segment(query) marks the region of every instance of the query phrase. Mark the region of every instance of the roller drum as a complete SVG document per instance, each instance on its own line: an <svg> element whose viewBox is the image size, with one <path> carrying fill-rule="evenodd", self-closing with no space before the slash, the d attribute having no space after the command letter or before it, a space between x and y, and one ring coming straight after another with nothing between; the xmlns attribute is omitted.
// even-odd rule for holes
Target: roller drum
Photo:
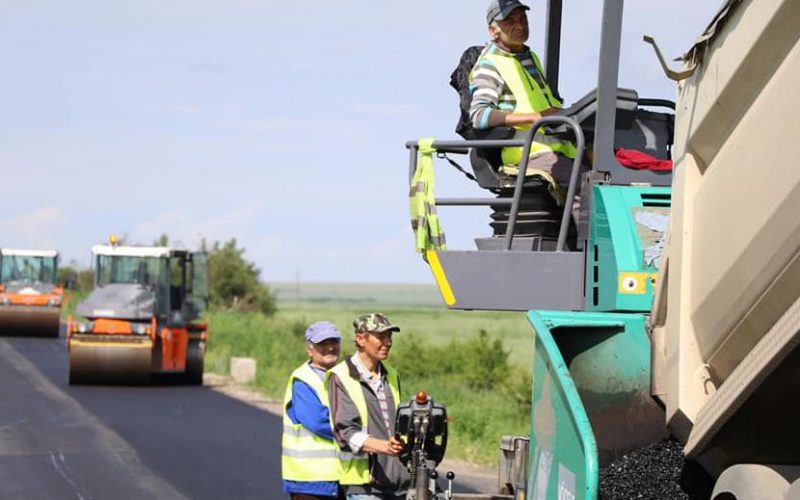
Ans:
<svg viewBox="0 0 800 500"><path fill-rule="evenodd" d="M205 341L191 339L188 344L187 353L186 367L182 379L183 383L191 385L202 385L203 381L205 346Z"/></svg>
<svg viewBox="0 0 800 500"><path fill-rule="evenodd" d="M76 384L144 384L149 382L152 369L152 353L153 343L149 337L136 337L128 335L103 335L90 334L86 335L73 335L69 344L69 384Z"/></svg>
<svg viewBox="0 0 800 500"><path fill-rule="evenodd" d="M0 306L0 336L24 336L57 338L59 336L60 318L61 311L59 307L41 306L27 306L12 305L8 306Z"/></svg>

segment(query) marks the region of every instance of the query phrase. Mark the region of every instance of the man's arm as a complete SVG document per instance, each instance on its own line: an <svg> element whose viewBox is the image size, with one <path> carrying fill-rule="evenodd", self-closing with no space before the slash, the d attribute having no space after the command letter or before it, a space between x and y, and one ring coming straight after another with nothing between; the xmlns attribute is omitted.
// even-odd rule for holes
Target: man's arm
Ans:
<svg viewBox="0 0 800 500"><path fill-rule="evenodd" d="M328 409L323 406L316 393L305 383L299 380L295 379L292 386L292 404L294 419L308 430L317 435L326 439L333 440L334 438L331 428Z"/></svg>
<svg viewBox="0 0 800 500"><path fill-rule="evenodd" d="M398 455L402 450L402 444L394 438L383 440L372 437L363 426L357 409L336 375L331 374L328 389L333 425L333 435L341 448L348 449L354 453L364 452L369 453L381 453L389 455Z"/></svg>
<svg viewBox="0 0 800 500"><path fill-rule="evenodd" d="M470 115L473 127L478 130L504 126L528 125L558 110L553 108L539 113L515 113L511 110L505 111L500 109L500 97L505 87L505 83L492 63L485 59L478 61L473 72L473 80L471 85L472 99L470 110Z"/></svg>

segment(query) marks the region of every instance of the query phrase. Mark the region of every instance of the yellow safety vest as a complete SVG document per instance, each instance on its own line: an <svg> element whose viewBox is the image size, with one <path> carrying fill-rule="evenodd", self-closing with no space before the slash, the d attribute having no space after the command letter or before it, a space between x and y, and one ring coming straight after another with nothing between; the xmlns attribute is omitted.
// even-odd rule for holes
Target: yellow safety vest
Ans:
<svg viewBox="0 0 800 500"><path fill-rule="evenodd" d="M304 364L293 372L289 379L285 393L283 409L282 464L282 476L284 480L297 481L338 481L340 476L340 463L338 453L338 447L334 441L323 438L306 429L302 424L292 422L287 413L292 397L292 387L294 380L302 381L311 387L325 408L330 408L326 389L322 379L315 373L308 363Z"/></svg>
<svg viewBox="0 0 800 500"><path fill-rule="evenodd" d="M435 205L434 186L433 154L437 151L432 147L434 139L419 140L419 158L416 170L412 179L409 196L409 203L412 227L415 237L415 247L417 251L423 253L428 250L446 250L444 234L440 224Z"/></svg>
<svg viewBox="0 0 800 500"><path fill-rule="evenodd" d="M481 58L489 61L496 69L514 96L516 101L514 113L538 113L552 107L561 107L562 103L555 97L547 84L543 88L532 78L530 74L512 54L497 53L483 54ZM530 156L548 152L560 153L569 158L574 158L576 154L575 146L570 142L557 139L538 132L531 147ZM522 155L522 147L509 147L502 150L501 155L504 165L515 165L520 162ZM537 70L541 71L541 66L537 57L534 53L530 52ZM514 127L519 130L528 130L531 125L519 125Z"/></svg>
<svg viewBox="0 0 800 500"><path fill-rule="evenodd" d="M366 401L360 381L351 377L347 363L343 361L326 373L326 385L332 373L336 375L341 382L348 395L355 405L359 414L365 433L368 428L368 411ZM341 476L339 480L342 485L361 485L370 483L370 476L368 454L364 453L348 453L342 452L340 456L341 464ZM395 405L399 404L399 382L397 371L389 365L382 363Z"/></svg>

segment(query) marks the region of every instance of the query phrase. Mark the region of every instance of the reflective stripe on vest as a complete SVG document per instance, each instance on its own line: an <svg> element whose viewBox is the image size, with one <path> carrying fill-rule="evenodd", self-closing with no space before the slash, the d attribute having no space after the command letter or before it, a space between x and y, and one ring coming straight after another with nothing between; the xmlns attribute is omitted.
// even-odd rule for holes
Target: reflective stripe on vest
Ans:
<svg viewBox="0 0 800 500"><path fill-rule="evenodd" d="M441 227L435 206L434 185L433 155L436 151L432 146L434 139L420 139L419 144L419 159L412 179L409 196L411 223L415 238L415 247L417 251L423 253L428 250L442 250L446 249L444 234Z"/></svg>
<svg viewBox="0 0 800 500"><path fill-rule="evenodd" d="M515 113L538 113L551 107L550 103L554 103L557 107L561 107L561 103L555 98L547 84L542 88L514 56L494 53L481 56L494 66L507 86L514 96L516 101ZM537 133L531 147L530 156L548 152L560 153L569 158L574 158L576 153L575 147L572 143ZM515 165L520 162L522 155L522 148L503 148L501 155L504 165ZM531 56L538 71L542 72L537 56L531 51ZM519 125L514 127L519 130L528 130L531 125Z"/></svg>
<svg viewBox="0 0 800 500"><path fill-rule="evenodd" d="M292 387L294 380L302 381L312 388L324 407L329 409L328 397L323 381L313 370L308 363L304 364L293 372L289 379L285 393L283 410L282 463L282 476L284 480L297 481L338 481L340 476L340 461L337 444L333 441L321 437L308 430L301 424L294 424L286 412L292 397Z"/></svg>
<svg viewBox="0 0 800 500"><path fill-rule="evenodd" d="M326 375L326 382L331 374L335 374L338 378L357 410L362 423L362 429L366 432L368 428L368 408L360 380L354 378L350 375L347 363L343 361L330 370ZM370 476L368 454L362 452L357 454L342 452L340 456L341 464L341 472L340 483L344 485L361 485L370 483ZM399 385L397 371L389 365L382 363L388 384L396 406L399 400Z"/></svg>

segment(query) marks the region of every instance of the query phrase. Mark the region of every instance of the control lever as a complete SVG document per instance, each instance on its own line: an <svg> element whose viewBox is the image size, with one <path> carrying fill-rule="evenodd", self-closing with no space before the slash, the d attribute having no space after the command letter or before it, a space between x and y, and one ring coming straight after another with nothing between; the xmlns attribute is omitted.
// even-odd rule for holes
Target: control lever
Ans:
<svg viewBox="0 0 800 500"><path fill-rule="evenodd" d="M450 471L448 471L446 475L446 476L448 483L446 495L446 500L451 500L453 494L452 487L455 476L454 472Z"/></svg>

